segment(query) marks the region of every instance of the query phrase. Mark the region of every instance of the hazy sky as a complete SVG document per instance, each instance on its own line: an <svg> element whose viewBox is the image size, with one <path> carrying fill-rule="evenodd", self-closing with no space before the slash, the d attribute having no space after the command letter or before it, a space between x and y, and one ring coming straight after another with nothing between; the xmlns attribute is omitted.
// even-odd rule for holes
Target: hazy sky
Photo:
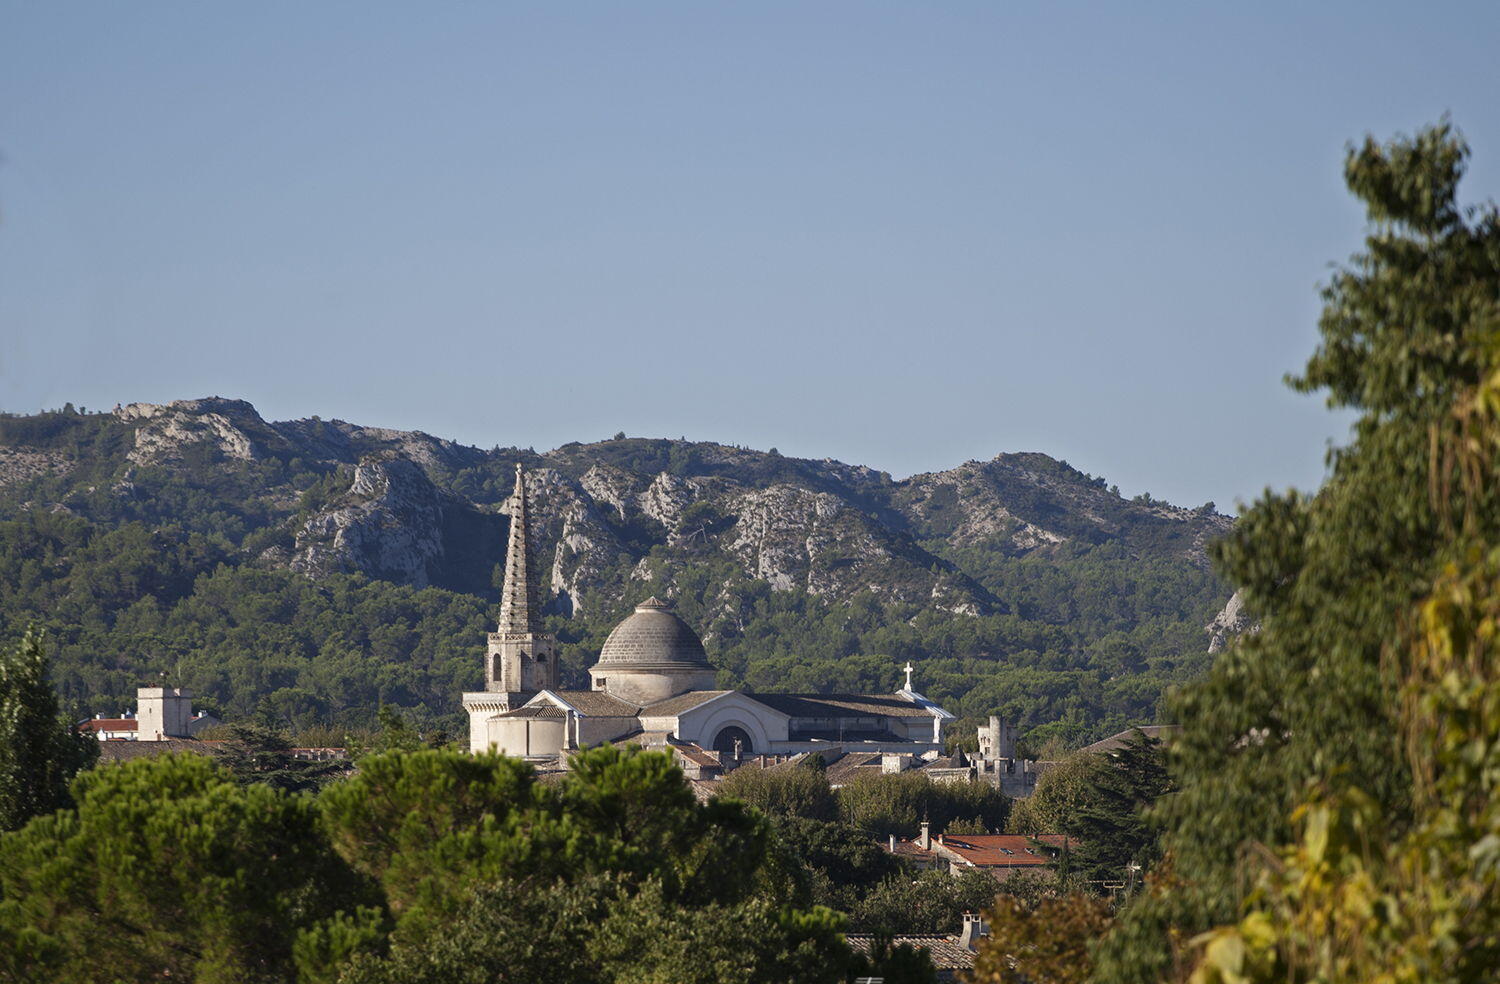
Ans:
<svg viewBox="0 0 1500 984"><path fill-rule="evenodd" d="M1122 486L1191 505L1253 497L1263 486L1317 485L1326 444L1345 424L1280 384L1314 346L1319 283L1361 243L1362 215L1341 184L1346 141L1409 131L1449 111L1475 150L1465 198L1500 197L1500 3L579 3L27 3L0 2L0 408L16 411L220 395L248 398L272 420L319 414L492 445L550 446L612 435L687 436L862 463L903 475L1015 450L1042 450Z"/></svg>

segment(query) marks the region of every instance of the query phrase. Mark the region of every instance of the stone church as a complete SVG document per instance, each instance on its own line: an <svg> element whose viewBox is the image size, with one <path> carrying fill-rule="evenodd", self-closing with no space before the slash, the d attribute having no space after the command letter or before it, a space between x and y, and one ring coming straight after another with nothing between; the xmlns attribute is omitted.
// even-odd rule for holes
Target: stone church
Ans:
<svg viewBox="0 0 1500 984"><path fill-rule="evenodd" d="M765 694L715 689L716 675L697 633L658 598L643 602L611 632L590 671L590 690L561 690L556 640L544 630L529 532L524 475L518 464L498 628L489 634L484 669L485 690L462 695L470 721L470 749L476 753L493 748L504 754L549 761L586 746L623 740L715 751L721 760L751 755L865 751L922 754L942 751L944 724L954 716L912 689L910 663L904 688L892 694Z"/></svg>

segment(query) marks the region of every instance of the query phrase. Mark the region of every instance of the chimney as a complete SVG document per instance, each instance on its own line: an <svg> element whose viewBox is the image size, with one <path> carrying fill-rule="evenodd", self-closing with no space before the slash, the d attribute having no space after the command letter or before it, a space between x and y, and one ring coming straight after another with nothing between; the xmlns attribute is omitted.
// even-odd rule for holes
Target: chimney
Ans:
<svg viewBox="0 0 1500 984"><path fill-rule="evenodd" d="M918 844L922 849L927 850L931 848L930 829L930 825L928 820L924 819L921 823Z"/></svg>
<svg viewBox="0 0 1500 984"><path fill-rule="evenodd" d="M962 930L959 943L971 951L976 951L979 939L989 936L989 928L980 913L966 913L963 916Z"/></svg>

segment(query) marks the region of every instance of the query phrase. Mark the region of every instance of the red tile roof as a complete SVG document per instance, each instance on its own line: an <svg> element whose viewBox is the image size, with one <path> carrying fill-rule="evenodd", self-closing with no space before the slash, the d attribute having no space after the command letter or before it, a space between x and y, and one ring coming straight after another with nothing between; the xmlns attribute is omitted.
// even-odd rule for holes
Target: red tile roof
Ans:
<svg viewBox="0 0 1500 984"><path fill-rule="evenodd" d="M129 718L104 719L94 718L81 723L80 730L95 732L104 731L133 731L138 730L139 724L137 719Z"/></svg>
<svg viewBox="0 0 1500 984"><path fill-rule="evenodd" d="M1040 835L1036 837L998 834L994 835L962 835L944 836L941 843L934 840L934 845L977 867L1011 867L1044 865L1052 862L1053 854L1036 843L1060 849L1067 845L1064 835Z"/></svg>

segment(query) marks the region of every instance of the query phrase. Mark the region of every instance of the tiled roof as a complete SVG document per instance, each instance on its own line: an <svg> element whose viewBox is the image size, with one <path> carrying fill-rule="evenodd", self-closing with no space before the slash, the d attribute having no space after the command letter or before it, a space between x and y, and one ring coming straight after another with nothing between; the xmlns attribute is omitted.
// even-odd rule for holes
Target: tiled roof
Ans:
<svg viewBox="0 0 1500 984"><path fill-rule="evenodd" d="M937 855L930 850L922 848L916 841L906 840L897 840L892 854L914 861L938 861Z"/></svg>
<svg viewBox="0 0 1500 984"><path fill-rule="evenodd" d="M1080 751L1095 753L1104 753L1123 747L1136 731L1142 732L1149 738L1160 741L1167 740L1176 733L1182 730L1179 725L1150 725L1126 730L1084 747Z"/></svg>
<svg viewBox="0 0 1500 984"><path fill-rule="evenodd" d="M942 756L931 761L922 763L918 768L925 770L961 769L969 767L969 763L962 750L957 750L953 756Z"/></svg>
<svg viewBox="0 0 1500 984"><path fill-rule="evenodd" d="M720 696L732 692L725 690L713 690L709 691L692 691L669 698L644 707L639 712L641 717L651 717L674 716L684 713Z"/></svg>
<svg viewBox="0 0 1500 984"><path fill-rule="evenodd" d="M1040 847L1034 845L1032 841L1058 848L1065 846L1066 838L1062 835L1040 835L1034 838L1024 835L966 835L944 836L940 842L934 841L935 845L977 867L1017 867L1049 864L1052 859L1051 853Z"/></svg>
<svg viewBox="0 0 1500 984"><path fill-rule="evenodd" d="M519 718L549 720L561 720L566 718L566 711L549 703L547 704L532 704L504 713L499 717L508 718Z"/></svg>
<svg viewBox="0 0 1500 984"><path fill-rule="evenodd" d="M139 727L138 719L129 718L99 719L95 718L84 722L80 726L80 730L93 732L106 731L136 731Z"/></svg>
<svg viewBox="0 0 1500 984"><path fill-rule="evenodd" d="M557 696L584 716L591 717L633 717L639 712L639 706L603 691L579 690L581 691L553 691Z"/></svg>
<svg viewBox="0 0 1500 984"><path fill-rule="evenodd" d="M900 697L891 695L847 694L766 694L757 693L746 695L759 702L796 718L877 717L932 717L931 711Z"/></svg>
<svg viewBox="0 0 1500 984"><path fill-rule="evenodd" d="M149 741L107 741L99 742L100 762L119 762L151 757L172 752L193 752L208 755L219 742L190 739L166 739Z"/></svg>
<svg viewBox="0 0 1500 984"><path fill-rule="evenodd" d="M666 745L671 736L671 732L665 731L645 731L638 729L614 739L611 743L615 745L624 745L631 744L646 748L659 748Z"/></svg>
<svg viewBox="0 0 1500 984"><path fill-rule="evenodd" d="M927 950L932 959L935 968L940 971L972 968L974 961L974 953L961 943L957 937L949 934L913 934L892 937L892 944L908 944L914 947ZM852 948L861 954L870 955L876 937L866 934L846 934L846 939Z"/></svg>
<svg viewBox="0 0 1500 984"><path fill-rule="evenodd" d="M686 760L700 767L719 767L721 763L717 757L709 753L695 743L683 742L679 743L674 742L671 747Z"/></svg>
<svg viewBox="0 0 1500 984"><path fill-rule="evenodd" d="M844 755L825 769L825 776L831 785L840 785L846 783L856 776L870 771L879 772L882 767L882 754L877 752L855 752Z"/></svg>

